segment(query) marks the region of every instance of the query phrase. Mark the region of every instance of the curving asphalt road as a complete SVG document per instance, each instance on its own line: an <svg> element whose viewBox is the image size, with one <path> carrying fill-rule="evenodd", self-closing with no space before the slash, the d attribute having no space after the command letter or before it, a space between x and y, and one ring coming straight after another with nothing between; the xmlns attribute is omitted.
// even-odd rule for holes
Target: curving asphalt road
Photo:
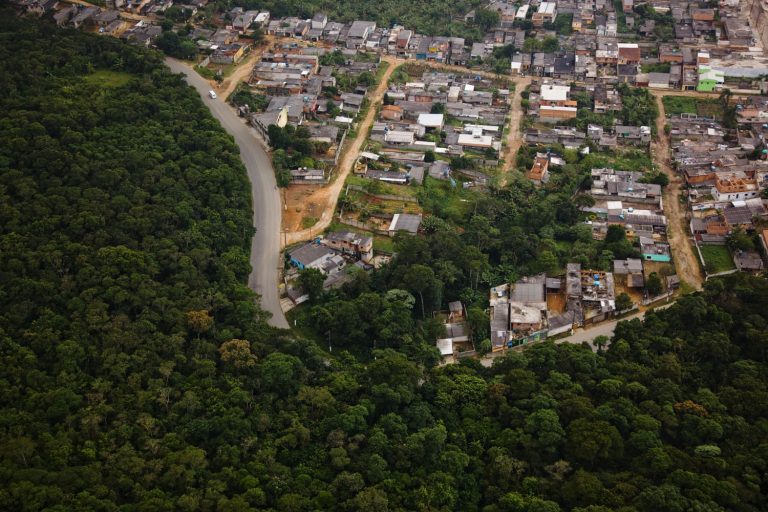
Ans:
<svg viewBox="0 0 768 512"><path fill-rule="evenodd" d="M253 225L257 228L251 243L250 260L252 271L248 280L248 287L261 296L261 308L272 314L270 325L281 328L289 328L281 307L278 292L278 270L280 263L280 240L281 204L274 173L270 159L253 129L247 126L225 102L224 98L211 99L208 94L211 85L187 65L174 59L166 58L165 63L175 73L185 74L187 83L195 88L210 111L228 133L232 135L240 150L240 156L246 168L251 185L253 208Z"/></svg>

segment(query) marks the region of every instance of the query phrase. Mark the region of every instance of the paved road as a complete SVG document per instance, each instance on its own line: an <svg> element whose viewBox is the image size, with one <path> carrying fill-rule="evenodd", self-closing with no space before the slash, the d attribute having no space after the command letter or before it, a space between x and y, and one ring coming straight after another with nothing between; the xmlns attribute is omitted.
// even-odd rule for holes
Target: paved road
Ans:
<svg viewBox="0 0 768 512"><path fill-rule="evenodd" d="M591 346L593 351L597 351L597 347L591 342L598 336L606 336L612 339L617 323L624 321L629 321L636 318L642 321L647 311L642 311L619 319L601 323L589 329L578 329L570 336L553 340L557 344L565 343L576 344L580 344L586 342ZM486 367L491 367L495 358L505 356L507 351L488 354L480 359L481 364ZM662 310L670 307L675 303L673 301L666 304L656 307L655 310ZM524 348L517 348L517 350L524 350Z"/></svg>
<svg viewBox="0 0 768 512"><path fill-rule="evenodd" d="M254 131L244 123L225 102L224 98L212 99L207 95L211 85L186 64L166 57L166 63L173 72L184 74L188 83L196 89L210 111L228 133L232 135L240 149L241 158L247 170L252 190L253 214L253 224L257 229L251 243L250 260L252 271L248 280L248 286L261 296L261 307L273 315L269 322L274 327L288 328L288 324L282 311L278 294L278 266L280 262L280 239L281 203L270 159Z"/></svg>

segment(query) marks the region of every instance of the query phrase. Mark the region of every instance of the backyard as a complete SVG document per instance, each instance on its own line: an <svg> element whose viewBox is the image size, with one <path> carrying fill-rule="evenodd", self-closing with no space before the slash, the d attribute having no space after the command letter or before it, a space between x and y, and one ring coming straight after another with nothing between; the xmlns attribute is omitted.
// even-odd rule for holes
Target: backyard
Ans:
<svg viewBox="0 0 768 512"><path fill-rule="evenodd" d="M735 265L729 251L726 246L712 245L701 245L700 250L703 258L706 271L709 274L714 274L735 269Z"/></svg>

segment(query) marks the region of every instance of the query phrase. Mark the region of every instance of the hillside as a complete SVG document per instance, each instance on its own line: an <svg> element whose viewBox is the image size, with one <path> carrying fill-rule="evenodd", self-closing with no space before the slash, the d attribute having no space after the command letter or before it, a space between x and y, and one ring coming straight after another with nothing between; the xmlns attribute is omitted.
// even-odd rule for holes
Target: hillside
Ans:
<svg viewBox="0 0 768 512"><path fill-rule="evenodd" d="M446 367L435 367L435 323L423 318L424 298L460 285L473 294L487 263L488 247L501 256L516 244L520 265L539 265L523 243L532 231L501 215L493 222L512 226L498 242L486 218L462 237L438 223L425 238L396 239L399 255L392 266L359 278L309 310L318 329L326 321L334 351L325 352L326 337L314 340L268 328L244 283L249 272L247 248L251 233L248 185L235 148L191 88L165 70L158 55L110 39L57 29L44 22L25 21L0 10L0 138L0 510L180 511L468 511L553 512L766 511L768 455L768 282L741 274L708 282L703 293L682 298L671 308L619 326L610 348L597 354L584 346L543 343L501 358L489 369L472 360ZM506 214L534 218L533 207Z"/></svg>

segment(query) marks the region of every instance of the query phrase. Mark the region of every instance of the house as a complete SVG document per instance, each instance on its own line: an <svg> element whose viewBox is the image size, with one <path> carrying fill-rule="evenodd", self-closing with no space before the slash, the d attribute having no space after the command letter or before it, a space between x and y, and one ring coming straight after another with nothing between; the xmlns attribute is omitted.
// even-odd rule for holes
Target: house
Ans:
<svg viewBox="0 0 768 512"><path fill-rule="evenodd" d="M328 16L322 13L316 13L313 17L311 21L311 28L316 29L323 30L326 26L328 22Z"/></svg>
<svg viewBox="0 0 768 512"><path fill-rule="evenodd" d="M634 43L618 43L618 64L639 64L641 57L641 53L638 44Z"/></svg>
<svg viewBox="0 0 768 512"><path fill-rule="evenodd" d="M640 239L641 253L644 260L658 262L671 262L671 253L669 244L654 241L653 239L641 236Z"/></svg>
<svg viewBox="0 0 768 512"><path fill-rule="evenodd" d="M258 11L246 11L236 16L232 23L232 27L236 30L242 34L249 29L258 14Z"/></svg>
<svg viewBox="0 0 768 512"><path fill-rule="evenodd" d="M70 22L71 26L75 28L81 28L84 24L94 22L93 18L100 12L100 8L91 6L93 7L87 7L81 10L74 16Z"/></svg>
<svg viewBox="0 0 768 512"><path fill-rule="evenodd" d="M544 121L550 120L571 119L576 117L577 113L577 102L570 99L570 93L571 87L567 85L559 85L551 83L541 85L540 94L539 117Z"/></svg>
<svg viewBox="0 0 768 512"><path fill-rule="evenodd" d="M488 149L493 148L494 141L492 136L482 134L482 130L473 130L473 132L469 134L463 133L458 136L457 144L465 148L476 149Z"/></svg>
<svg viewBox="0 0 768 512"><path fill-rule="evenodd" d="M70 7L66 7L53 14L53 17L57 25L61 27L68 23L72 16L76 11L75 5Z"/></svg>
<svg viewBox="0 0 768 512"><path fill-rule="evenodd" d="M404 145L412 145L415 141L415 135L412 131L390 130L385 133L384 137L384 141L389 144Z"/></svg>
<svg viewBox="0 0 768 512"><path fill-rule="evenodd" d="M738 250L733 255L733 259L737 269L740 271L745 272L757 273L763 270L764 266L764 263L759 254L755 251L746 251Z"/></svg>
<svg viewBox="0 0 768 512"><path fill-rule="evenodd" d="M115 21L119 19L119 12L116 10L104 10L95 15L93 19L99 27L105 28L111 24Z"/></svg>
<svg viewBox="0 0 768 512"><path fill-rule="evenodd" d="M395 214L388 229L389 236L393 236L398 232L403 231L412 234L417 234L422 220L422 215L406 214Z"/></svg>
<svg viewBox="0 0 768 512"><path fill-rule="evenodd" d="M210 56L211 63L220 64L231 64L239 62L243 56L247 46L236 43L230 44L220 45Z"/></svg>
<svg viewBox="0 0 768 512"><path fill-rule="evenodd" d="M759 188L755 179L743 177L738 177L733 174L727 176L723 176L718 174L715 179L715 185L711 190L712 195L715 200L719 202L728 202L736 200L742 200L757 197L759 193Z"/></svg>
<svg viewBox="0 0 768 512"><path fill-rule="evenodd" d="M440 352L442 357L447 358L452 357L459 346L462 346L466 348L469 343L469 338L466 324L462 321L457 323L449 322L444 325L447 337L436 340L436 345Z"/></svg>
<svg viewBox="0 0 768 512"><path fill-rule="evenodd" d="M322 185L326 183L328 179L325 173L322 169L310 169L306 167L302 167L300 168L290 170L291 178L292 182L296 184L313 185Z"/></svg>
<svg viewBox="0 0 768 512"><path fill-rule="evenodd" d="M670 79L670 73L665 73L653 72L648 74L648 87L654 89L669 89Z"/></svg>
<svg viewBox="0 0 768 512"><path fill-rule="evenodd" d="M548 324L549 328L547 334L550 337L565 333L570 333L574 326L576 316L574 311L567 311L561 314L548 317Z"/></svg>
<svg viewBox="0 0 768 512"><path fill-rule="evenodd" d="M540 185L547 182L549 178L549 172L548 172L550 160L547 154L537 153L532 166L526 173L527 178L534 182L535 185Z"/></svg>
<svg viewBox="0 0 768 512"><path fill-rule="evenodd" d="M537 11L533 14L532 19L533 25L536 27L541 27L546 23L553 23L557 15L557 3L554 1L544 1L539 4Z"/></svg>
<svg viewBox="0 0 768 512"><path fill-rule="evenodd" d="M373 239L372 237L348 231L340 231L338 232L332 232L326 235L322 240L323 244L343 254L349 254L365 262L370 262L373 257Z"/></svg>
<svg viewBox="0 0 768 512"><path fill-rule="evenodd" d="M713 92L718 87L723 85L725 81L724 74L723 72L712 68L707 65L701 64L698 68L698 84L696 88L697 91L708 92Z"/></svg>
<svg viewBox="0 0 768 512"><path fill-rule="evenodd" d="M380 115L381 119L392 121L398 121L402 120L403 114L403 109L401 106L393 105L384 105L381 107L381 111Z"/></svg>
<svg viewBox="0 0 768 512"><path fill-rule="evenodd" d="M376 23L372 21L354 21L350 27L347 34L346 47L350 49L357 49L364 46L368 38L376 28Z"/></svg>
<svg viewBox="0 0 768 512"><path fill-rule="evenodd" d="M318 269L325 275L329 275L337 273L345 267L345 260L333 250L323 245L315 243L308 243L288 252L291 264L301 270L312 268Z"/></svg>
<svg viewBox="0 0 768 512"><path fill-rule="evenodd" d="M543 315L540 309L515 302L510 302L509 306L510 312L509 316L510 330L519 333L524 333L541 330L543 326Z"/></svg>
<svg viewBox="0 0 768 512"><path fill-rule="evenodd" d="M418 115L418 124L425 127L428 130L442 131L444 124L444 114L429 114L423 113Z"/></svg>
<svg viewBox="0 0 768 512"><path fill-rule="evenodd" d="M641 288L644 286L643 267L641 259L629 258L625 260L614 260L613 267L614 275L626 275L626 286L629 288Z"/></svg>
<svg viewBox="0 0 768 512"><path fill-rule="evenodd" d="M449 320L453 322L463 321L466 317L463 305L462 305L461 301L454 301L448 303L449 311Z"/></svg>
<svg viewBox="0 0 768 512"><path fill-rule="evenodd" d="M275 125L281 128L285 127L288 123L288 106L284 105L282 108L262 113L253 114L250 119L251 124L266 142L268 139L268 129L270 125Z"/></svg>

